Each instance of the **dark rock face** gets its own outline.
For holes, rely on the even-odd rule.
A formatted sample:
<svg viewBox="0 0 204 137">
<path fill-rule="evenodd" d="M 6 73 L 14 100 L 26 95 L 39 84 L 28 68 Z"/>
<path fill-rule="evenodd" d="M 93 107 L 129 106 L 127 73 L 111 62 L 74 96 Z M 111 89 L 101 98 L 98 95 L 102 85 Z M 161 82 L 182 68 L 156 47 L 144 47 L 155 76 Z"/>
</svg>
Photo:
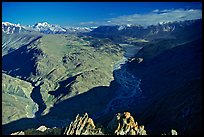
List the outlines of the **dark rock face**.
<svg viewBox="0 0 204 137">
<path fill-rule="evenodd" d="M 79 117 L 79 115 L 77 115 L 75 121 L 71 122 L 71 125 L 70 123 L 69 127 L 66 128 L 64 134 L 67 135 L 100 135 L 104 134 L 102 133 L 100 128 L 96 128 L 96 126 L 94 124 L 93 120 L 90 118 L 89 117 L 87 113 L 85 113 L 83 117 Z"/>
</svg>

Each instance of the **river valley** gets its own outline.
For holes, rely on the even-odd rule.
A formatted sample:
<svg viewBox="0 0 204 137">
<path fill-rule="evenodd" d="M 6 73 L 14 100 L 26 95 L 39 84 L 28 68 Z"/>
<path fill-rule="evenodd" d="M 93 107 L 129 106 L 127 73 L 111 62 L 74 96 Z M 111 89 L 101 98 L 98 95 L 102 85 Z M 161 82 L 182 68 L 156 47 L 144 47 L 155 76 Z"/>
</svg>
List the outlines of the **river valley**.
<svg viewBox="0 0 204 137">
<path fill-rule="evenodd" d="M 142 90 L 140 89 L 141 79 L 136 77 L 128 72 L 127 72 L 126 68 L 126 64 L 129 58 L 132 58 L 142 47 L 132 45 L 124 44 L 119 44 L 123 46 L 125 45 L 126 46 L 124 56 L 121 60 L 116 63 L 115 62 L 113 74 L 114 76 L 114 80 L 116 80 L 119 85 L 119 86 L 115 92 L 115 96 L 111 99 L 104 109 L 96 114 L 92 115 L 93 119 L 96 119 L 109 113 L 112 112 L 118 111 L 124 108 L 129 108 L 133 102 L 134 103 L 140 100 L 140 98 L 142 95 Z"/>
</svg>

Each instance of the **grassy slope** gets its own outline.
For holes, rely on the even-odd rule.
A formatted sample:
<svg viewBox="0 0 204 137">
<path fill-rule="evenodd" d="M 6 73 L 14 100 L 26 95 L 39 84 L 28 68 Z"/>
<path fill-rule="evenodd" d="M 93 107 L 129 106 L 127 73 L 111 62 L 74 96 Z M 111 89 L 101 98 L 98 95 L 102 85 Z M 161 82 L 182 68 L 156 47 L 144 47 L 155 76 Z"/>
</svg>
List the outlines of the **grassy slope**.
<svg viewBox="0 0 204 137">
<path fill-rule="evenodd" d="M 2 124 L 5 124 L 18 119 L 25 117 L 33 117 L 32 111 L 34 108 L 34 103 L 30 97 L 30 93 L 31 93 L 33 88 L 30 83 L 23 81 L 17 78 L 15 78 L 5 74 L 3 74 L 2 79 Z"/>
<path fill-rule="evenodd" d="M 39 81 L 43 81 L 45 83 L 40 87 L 40 91 L 43 99 L 47 107 L 46 112 L 48 112 L 50 107 L 56 102 L 56 100 L 62 96 L 61 101 L 71 97 L 85 92 L 95 87 L 100 86 L 108 86 L 113 79 L 112 70 L 113 72 L 113 64 L 122 58 L 123 51 L 119 48 L 115 48 L 116 45 L 112 44 L 107 44 L 99 48 L 95 48 L 90 45 L 90 41 L 86 40 L 86 41 L 76 36 L 72 35 L 60 35 L 45 35 L 41 38 L 33 43 L 25 47 L 16 52 L 15 51 L 3 58 L 4 62 L 13 67 L 7 67 L 7 73 L 11 72 L 15 73 L 17 71 L 19 72 L 17 76 L 21 76 L 25 71 L 23 70 L 32 70 L 32 74 L 31 72 L 27 74 L 25 80 L 31 82 L 38 82 L 35 85 L 38 85 Z M 49 94 L 51 92 L 61 92 L 60 89 L 67 90 L 55 99 L 53 95 Z M 68 88 L 68 83 L 66 83 L 67 79 L 74 76 L 77 78 L 71 81 L 72 82 Z M 22 61 L 15 63 L 12 61 L 13 58 L 17 58 Z M 27 62 L 26 60 L 30 60 L 32 58 L 32 63 Z M 69 94 L 66 93 L 69 91 Z"/>
</svg>

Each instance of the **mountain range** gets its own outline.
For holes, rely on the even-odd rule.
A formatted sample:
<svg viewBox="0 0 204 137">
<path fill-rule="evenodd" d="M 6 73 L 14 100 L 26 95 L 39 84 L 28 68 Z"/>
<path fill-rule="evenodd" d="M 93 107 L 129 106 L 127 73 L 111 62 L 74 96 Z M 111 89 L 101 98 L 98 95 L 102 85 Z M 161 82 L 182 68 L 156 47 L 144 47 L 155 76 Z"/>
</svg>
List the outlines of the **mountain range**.
<svg viewBox="0 0 204 137">
<path fill-rule="evenodd" d="M 65 34 L 72 33 L 87 32 L 92 30 L 94 28 L 82 27 L 62 27 L 59 25 L 53 25 L 46 22 L 37 23 L 34 25 L 30 25 L 24 26 L 19 24 L 15 24 L 8 22 L 2 22 L 2 30 L 3 32 L 8 34 L 21 33 L 36 33 L 53 34 Z"/>
<path fill-rule="evenodd" d="M 11 34 L 18 33 L 33 32 L 38 32 L 46 34 L 62 34 L 75 33 L 86 32 L 90 32 L 90 35 L 92 35 L 100 37 L 115 37 L 119 36 L 120 37 L 122 36 L 139 37 L 152 39 L 156 37 L 164 37 L 168 34 L 174 32 L 179 31 L 184 28 L 188 26 L 190 28 L 191 25 L 203 21 L 200 19 L 197 20 L 199 21 L 195 20 L 179 21 L 162 23 L 158 23 L 158 25 L 151 25 L 146 27 L 139 25 L 134 25 L 130 24 L 124 25 L 102 26 L 94 27 L 63 27 L 59 25 L 55 25 L 44 22 L 37 23 L 34 25 L 30 25 L 24 26 L 19 24 L 15 24 L 8 22 L 2 22 L 2 30 L 4 33 Z"/>
<path fill-rule="evenodd" d="M 128 25 L 130 24 L 124 25 L 104 26 L 100 26 L 88 33 L 91 36 L 103 38 L 109 38 L 112 40 L 116 42 L 124 42 L 124 41 L 128 42 L 126 38 L 127 37 L 137 38 L 149 40 L 162 39 L 177 39 L 177 37 L 187 36 L 190 37 L 197 37 L 197 34 L 194 34 L 196 32 L 200 33 L 201 29 L 198 29 L 198 31 L 193 31 L 192 29 L 196 26 L 200 27 L 202 23 L 202 20 L 200 19 L 196 20 L 179 21 L 164 23 L 160 23 L 157 25 L 152 25 L 145 27 L 144 27 L 140 25 Z M 184 31 L 187 33 L 183 33 L 181 36 L 180 33 Z M 130 41 L 134 43 L 134 40 L 128 40 Z M 193 32 L 193 35 L 192 33 L 190 32 Z"/>
<path fill-rule="evenodd" d="M 179 134 L 198 134 L 202 132 L 202 118 L 201 114 L 202 108 L 201 68 L 202 42 L 202 19 L 177 22 L 162 23 L 145 27 L 136 25 L 129 25 L 99 26 L 96 28 L 81 28 L 73 27 L 67 28 L 56 25 L 52 25 L 45 22 L 29 26 L 23 26 L 19 24 L 14 24 L 6 22 L 2 22 L 2 109 L 2 130 L 5 135 L 21 131 L 22 134 L 45 134 L 52 132 L 61 132 L 58 134 L 91 134 L 99 131 L 97 127 L 112 127 L 109 134 L 135 134 L 138 132 L 157 135 L 163 133 L 167 133 L 172 129 L 176 130 Z M 46 128 L 46 133 L 38 132 L 39 127 Z M 145 126 L 145 131 L 142 125 L 139 131 L 137 127 L 137 122 Z M 89 126 L 81 124 L 84 120 Z M 86 113 L 83 118 L 77 116 Z M 133 117 L 137 118 L 135 123 Z M 130 122 L 130 112 L 132 117 Z M 94 127 L 93 120 L 97 128 Z M 87 129 L 91 125 L 91 130 Z M 108 123 L 117 123 L 116 125 Z"/>
</svg>

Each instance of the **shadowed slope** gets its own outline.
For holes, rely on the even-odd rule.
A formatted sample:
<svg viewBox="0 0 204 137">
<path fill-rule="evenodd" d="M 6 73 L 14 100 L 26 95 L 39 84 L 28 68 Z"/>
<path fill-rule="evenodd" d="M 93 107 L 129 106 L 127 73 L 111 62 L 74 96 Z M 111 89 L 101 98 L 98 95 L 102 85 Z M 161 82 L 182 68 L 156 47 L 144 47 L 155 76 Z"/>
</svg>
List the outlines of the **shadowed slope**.
<svg viewBox="0 0 204 137">
<path fill-rule="evenodd" d="M 197 40 L 184 44 L 168 50 L 151 59 L 150 61 L 139 63 L 139 64 L 135 61 L 129 63 L 129 71 L 142 79 L 142 88 L 144 95 L 153 99 L 150 103 L 142 113 L 139 117 L 144 123 L 148 128 L 153 127 L 158 127 L 153 130 L 149 129 L 153 133 L 161 132 L 162 129 L 169 130 L 174 124 L 180 133 L 185 134 L 197 134 L 201 133 L 201 129 L 202 125 L 201 120 L 202 95 L 201 74 L 201 51 L 202 39 L 197 39 Z M 137 110 L 137 106 L 132 106 L 136 112 Z"/>
</svg>

